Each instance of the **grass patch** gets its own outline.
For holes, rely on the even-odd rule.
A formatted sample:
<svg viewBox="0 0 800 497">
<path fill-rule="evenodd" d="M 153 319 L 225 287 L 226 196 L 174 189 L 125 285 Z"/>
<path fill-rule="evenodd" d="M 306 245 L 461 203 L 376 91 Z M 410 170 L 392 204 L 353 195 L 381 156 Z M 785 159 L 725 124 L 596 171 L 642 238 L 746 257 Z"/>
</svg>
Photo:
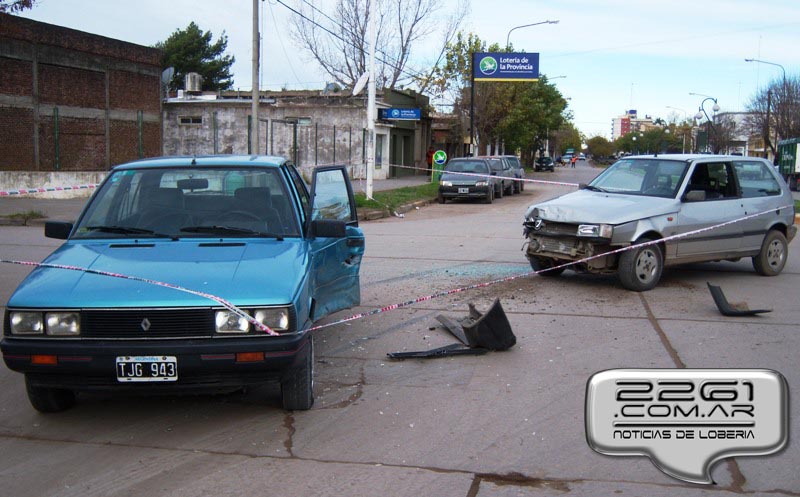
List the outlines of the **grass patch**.
<svg viewBox="0 0 800 497">
<path fill-rule="evenodd" d="M 34 210 L 27 210 L 29 211 L 20 212 L 4 216 L 7 217 L 6 218 L 17 221 L 21 222 L 23 225 L 27 225 L 29 221 L 36 219 L 42 219 L 48 217 L 40 211 Z"/>
<path fill-rule="evenodd" d="M 800 213 L 800 200 L 795 200 L 794 203 L 795 211 L 796 213 Z"/>
<path fill-rule="evenodd" d="M 367 199 L 365 193 L 355 193 L 355 200 L 358 208 L 373 209 L 385 209 L 396 210 L 399 206 L 419 200 L 428 200 L 436 198 L 438 191 L 438 184 L 432 183 L 427 183 L 423 185 L 413 186 L 384 191 L 373 191 L 374 200 Z"/>
</svg>

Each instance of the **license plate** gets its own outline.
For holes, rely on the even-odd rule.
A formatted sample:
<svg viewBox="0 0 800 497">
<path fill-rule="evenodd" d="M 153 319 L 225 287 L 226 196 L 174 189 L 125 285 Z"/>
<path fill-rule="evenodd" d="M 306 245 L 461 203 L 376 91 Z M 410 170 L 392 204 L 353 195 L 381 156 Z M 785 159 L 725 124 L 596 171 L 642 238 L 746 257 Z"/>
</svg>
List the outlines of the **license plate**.
<svg viewBox="0 0 800 497">
<path fill-rule="evenodd" d="M 469 192 L 469 188 L 458 188 L 458 193 L 461 194 L 468 194 Z"/>
<path fill-rule="evenodd" d="M 118 356 L 116 359 L 116 372 L 118 382 L 160 382 L 177 381 L 178 377 L 177 368 L 177 358 L 174 356 Z"/>
</svg>

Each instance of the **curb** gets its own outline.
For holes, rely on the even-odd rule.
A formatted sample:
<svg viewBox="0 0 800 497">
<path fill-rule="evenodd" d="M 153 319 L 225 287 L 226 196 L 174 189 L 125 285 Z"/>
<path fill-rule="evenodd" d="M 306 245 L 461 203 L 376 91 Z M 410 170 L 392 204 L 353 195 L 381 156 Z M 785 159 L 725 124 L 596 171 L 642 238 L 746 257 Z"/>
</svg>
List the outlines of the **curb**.
<svg viewBox="0 0 800 497">
<path fill-rule="evenodd" d="M 359 221 L 369 221 L 391 217 L 394 215 L 389 209 L 363 209 L 358 212 L 358 217 Z M 436 201 L 435 197 L 430 199 L 423 199 L 408 204 L 404 204 L 398 207 L 394 212 L 401 214 L 423 207 Z"/>
</svg>

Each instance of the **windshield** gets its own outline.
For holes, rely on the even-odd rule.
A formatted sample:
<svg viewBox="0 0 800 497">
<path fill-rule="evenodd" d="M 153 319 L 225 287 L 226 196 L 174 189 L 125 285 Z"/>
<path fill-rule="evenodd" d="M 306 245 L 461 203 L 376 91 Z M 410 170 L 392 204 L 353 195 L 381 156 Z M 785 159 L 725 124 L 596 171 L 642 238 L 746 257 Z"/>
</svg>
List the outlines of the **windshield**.
<svg viewBox="0 0 800 497">
<path fill-rule="evenodd" d="M 267 236 L 280 238 L 284 236 L 299 236 L 298 223 L 284 183 L 277 169 L 240 168 L 165 168 L 159 169 L 124 170 L 114 172 L 96 193 L 76 229 L 74 238 L 208 237 L 213 236 Z"/>
<path fill-rule="evenodd" d="M 448 163 L 445 170 L 447 172 L 473 173 L 484 174 L 488 174 L 489 172 L 487 165 L 484 161 L 453 161 Z"/>
<path fill-rule="evenodd" d="M 588 188 L 595 190 L 614 193 L 671 198 L 675 197 L 688 168 L 688 163 L 684 161 L 653 159 L 624 159 L 615 163 L 589 183 Z"/>
</svg>

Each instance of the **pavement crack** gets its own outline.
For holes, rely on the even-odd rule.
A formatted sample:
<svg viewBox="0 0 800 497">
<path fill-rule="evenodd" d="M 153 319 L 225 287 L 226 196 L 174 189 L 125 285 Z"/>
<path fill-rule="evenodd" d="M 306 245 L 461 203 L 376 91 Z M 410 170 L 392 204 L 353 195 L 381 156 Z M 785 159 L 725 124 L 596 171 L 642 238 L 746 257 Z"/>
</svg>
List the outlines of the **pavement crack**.
<svg viewBox="0 0 800 497">
<path fill-rule="evenodd" d="M 640 299 L 645 310 L 649 321 L 659 337 L 660 340 L 676 367 L 681 368 L 686 368 L 686 364 L 683 362 L 678 353 L 669 340 L 666 334 L 661 327 L 657 319 L 653 313 L 643 293 L 639 293 Z"/>
<path fill-rule="evenodd" d="M 290 458 L 294 458 L 295 456 L 293 452 L 293 437 L 296 431 L 295 425 L 295 421 L 294 416 L 292 412 L 287 412 L 284 418 L 283 425 L 287 430 L 287 436 L 283 443 L 284 447 L 289 455 Z"/>
</svg>

